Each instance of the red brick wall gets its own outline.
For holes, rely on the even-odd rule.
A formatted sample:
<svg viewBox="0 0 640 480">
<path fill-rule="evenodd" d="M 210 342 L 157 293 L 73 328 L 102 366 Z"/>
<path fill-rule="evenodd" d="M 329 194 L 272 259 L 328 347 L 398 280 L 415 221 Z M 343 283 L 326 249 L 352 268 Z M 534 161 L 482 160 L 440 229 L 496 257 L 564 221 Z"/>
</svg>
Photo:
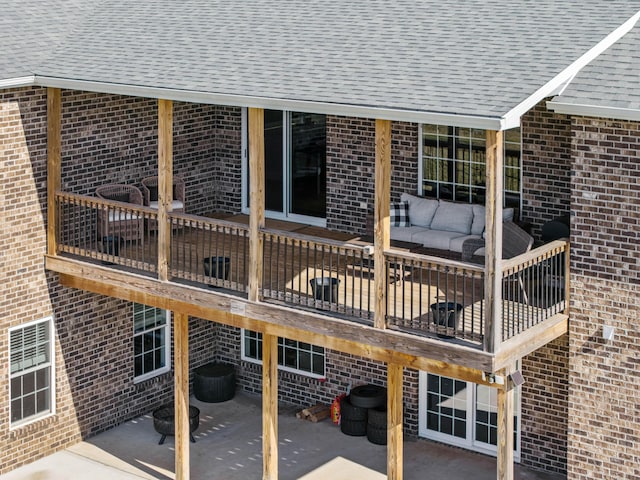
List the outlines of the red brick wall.
<svg viewBox="0 0 640 480">
<path fill-rule="evenodd" d="M 568 478 L 577 480 L 613 478 L 630 480 L 640 478 L 640 374 L 640 241 L 639 204 L 640 192 L 640 123 L 611 121 L 576 117 L 573 121 L 574 146 L 572 196 L 571 317 L 570 321 L 569 364 L 570 383 L 568 411 Z M 606 342 L 602 336 L 603 325 L 615 327 L 614 339 Z"/>
<path fill-rule="evenodd" d="M 79 440 L 146 412 L 170 398 L 173 387 L 172 373 L 138 384 L 133 383 L 132 307 L 130 303 L 63 287 L 59 283 L 57 275 L 44 270 L 43 256 L 46 250 L 46 89 L 24 88 L 0 91 L 0 177 L 2 181 L 0 192 L 0 276 L 2 283 L 0 302 L 0 365 L 8 365 L 8 328 L 53 315 L 55 322 L 56 412 L 53 416 L 9 431 L 9 399 L 8 374 L 5 368 L 0 376 L 0 474 L 75 443 Z M 154 165 L 154 105 L 146 100 L 65 91 L 63 98 L 63 184 L 72 191 L 91 193 L 97 184 L 106 181 L 137 181 L 149 165 Z M 176 105 L 176 127 L 177 168 L 189 174 L 196 158 L 211 158 L 197 143 L 196 122 L 208 123 L 207 114 L 195 107 Z M 190 321 L 191 366 L 197 366 L 212 357 L 211 345 L 215 343 L 215 323 L 194 319 Z M 131 157 L 139 159 L 139 165 L 132 167 Z M 187 119 L 190 123 L 181 127 Z"/>
</svg>

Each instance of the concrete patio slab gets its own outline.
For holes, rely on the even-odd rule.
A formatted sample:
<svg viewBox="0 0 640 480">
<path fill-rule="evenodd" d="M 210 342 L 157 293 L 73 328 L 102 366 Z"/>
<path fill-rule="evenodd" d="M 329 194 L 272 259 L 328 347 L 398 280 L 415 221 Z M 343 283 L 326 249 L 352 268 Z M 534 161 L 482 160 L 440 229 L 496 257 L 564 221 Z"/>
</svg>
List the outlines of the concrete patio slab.
<svg viewBox="0 0 640 480">
<path fill-rule="evenodd" d="M 93 480 L 174 479 L 174 437 L 168 437 L 163 445 L 159 445 L 160 435 L 154 431 L 152 415 L 149 413 L 67 449 L 1 476 L 0 480 L 64 480 L 87 479 Z M 345 436 L 329 419 L 316 423 L 296 418 L 296 409 L 282 405 L 279 410 L 279 478 L 283 480 L 318 480 L 323 479 L 376 480 L 386 478 L 386 446 L 372 444 L 364 437 Z M 226 480 L 262 479 L 261 400 L 258 396 L 239 394 L 227 402 L 208 404 L 192 399 L 191 404 L 200 409 L 200 426 L 194 434 L 195 442 L 190 444 L 191 476 L 193 480 L 217 479 Z M 425 478 L 455 480 L 459 479 L 496 480 L 496 462 L 494 458 L 424 440 L 406 440 L 404 446 L 404 479 L 409 480 L 421 480 Z M 523 480 L 558 480 L 565 477 L 535 472 L 516 466 L 515 478 Z"/>
</svg>

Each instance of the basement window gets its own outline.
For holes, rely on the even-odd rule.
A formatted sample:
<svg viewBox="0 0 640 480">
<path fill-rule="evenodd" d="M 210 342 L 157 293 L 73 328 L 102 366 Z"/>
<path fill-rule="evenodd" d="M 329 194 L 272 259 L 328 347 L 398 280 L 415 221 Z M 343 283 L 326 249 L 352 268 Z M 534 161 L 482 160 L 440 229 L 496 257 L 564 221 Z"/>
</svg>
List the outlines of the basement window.
<svg viewBox="0 0 640 480">
<path fill-rule="evenodd" d="M 325 378 L 325 349 L 311 344 L 279 337 L 278 340 L 278 363 L 279 369 L 321 379 Z M 260 364 L 262 363 L 262 333 L 242 329 L 242 358 L 247 361 Z"/>
<path fill-rule="evenodd" d="M 48 317 L 10 330 L 9 348 L 10 354 L 10 421 L 11 427 L 27 424 L 53 413 L 55 396 L 54 387 L 54 374 L 52 330 L 52 318 Z"/>
<path fill-rule="evenodd" d="M 165 310 L 140 304 L 134 302 L 133 306 L 134 322 L 134 382 L 140 382 L 170 371 L 169 357 L 170 359 L 170 313 Z"/>
</svg>

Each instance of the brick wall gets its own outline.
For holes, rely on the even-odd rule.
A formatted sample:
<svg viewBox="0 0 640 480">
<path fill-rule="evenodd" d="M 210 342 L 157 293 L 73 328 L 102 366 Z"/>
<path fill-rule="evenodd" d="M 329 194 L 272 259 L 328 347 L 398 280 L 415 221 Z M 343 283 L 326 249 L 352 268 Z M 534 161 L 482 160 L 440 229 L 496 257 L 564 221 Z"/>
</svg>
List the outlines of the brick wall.
<svg viewBox="0 0 640 480">
<path fill-rule="evenodd" d="M 640 193 L 640 122 L 621 122 L 575 117 L 573 123 L 574 147 L 572 193 L 571 319 L 570 323 L 569 364 L 570 383 L 568 413 L 568 478 L 577 480 L 613 478 L 630 480 L 640 478 L 640 377 L 637 372 L 640 367 L 640 223 L 639 201 Z M 612 341 L 602 339 L 603 326 L 615 327 L 615 335 Z"/>
<path fill-rule="evenodd" d="M 521 388 L 522 399 L 521 404 L 521 463 L 536 469 L 565 473 L 567 457 L 567 436 L 568 372 L 568 339 L 565 335 L 523 358 L 521 368 L 526 381 Z"/>
<path fill-rule="evenodd" d="M 80 194 L 93 195 L 97 186 L 113 183 L 125 183 L 139 187 L 144 177 L 157 175 L 157 100 L 73 91 L 62 91 L 62 188 L 67 191 Z M 174 102 L 174 174 L 184 177 L 187 213 L 202 214 L 215 210 L 216 174 L 216 107 L 212 106 Z"/>
<path fill-rule="evenodd" d="M 327 228 L 334 230 L 362 234 L 367 231 L 367 214 L 373 211 L 375 188 L 374 182 L 375 168 L 375 120 L 329 116 L 327 120 Z M 391 179 L 392 201 L 398 200 L 402 192 L 416 193 L 418 182 L 418 124 L 392 122 L 392 166 Z"/>
<path fill-rule="evenodd" d="M 568 116 L 554 113 L 546 109 L 544 101 L 522 116 L 521 126 L 522 138 L 522 166 L 523 208 L 521 220 L 532 223 L 532 232 L 535 238 L 540 239 L 540 227 L 545 223 L 559 216 L 568 214 L 570 210 L 571 194 L 571 122 Z"/>
<path fill-rule="evenodd" d="M 130 303 L 60 286 L 57 275 L 44 270 L 43 256 L 46 250 L 46 89 L 26 88 L 0 91 L 0 177 L 2 181 L 0 196 L 0 275 L 2 282 L 0 306 L 0 364 L 9 365 L 8 329 L 52 315 L 55 321 L 56 409 L 55 415 L 9 431 L 9 401 L 8 370 L 0 374 L 0 474 L 75 443 L 84 437 L 104 430 L 148 411 L 171 397 L 173 386 L 172 372 L 135 385 L 133 378 L 132 307 Z M 147 172 L 143 166 L 154 165 L 154 106 L 146 100 L 66 91 L 63 96 L 63 182 L 71 191 L 91 193 L 95 185 L 103 181 L 119 181 L 132 182 Z M 208 123 L 208 114 L 196 107 L 176 105 L 178 168 L 188 173 L 196 159 L 210 157 L 197 142 L 195 122 Z M 190 360 L 193 368 L 212 357 L 211 345 L 215 343 L 215 324 L 192 318 L 190 322 Z M 127 154 L 141 159 L 140 164 L 133 168 Z M 186 119 L 191 123 L 183 128 L 179 127 Z"/>
<path fill-rule="evenodd" d="M 278 385 L 279 401 L 290 405 L 307 406 L 318 402 L 330 405 L 335 397 L 358 385 L 369 383 L 386 387 L 387 377 L 387 369 L 384 363 L 372 361 L 362 357 L 326 349 L 326 379 L 319 379 L 280 370 Z M 238 388 L 248 392 L 260 394 L 262 390 L 262 369 L 261 365 L 241 359 L 241 329 L 219 324 L 216 347 L 217 351 L 216 360 L 237 365 L 236 371 Z M 414 437 L 418 435 L 418 389 L 417 384 L 418 372 L 414 370 L 404 369 L 404 386 L 405 434 Z"/>
</svg>

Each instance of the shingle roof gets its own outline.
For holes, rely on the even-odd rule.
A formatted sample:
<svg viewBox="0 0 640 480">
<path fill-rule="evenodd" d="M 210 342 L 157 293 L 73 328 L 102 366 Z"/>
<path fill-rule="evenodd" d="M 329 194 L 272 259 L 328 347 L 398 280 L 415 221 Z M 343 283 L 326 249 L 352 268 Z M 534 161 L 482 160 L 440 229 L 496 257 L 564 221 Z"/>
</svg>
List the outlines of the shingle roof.
<svg viewBox="0 0 640 480">
<path fill-rule="evenodd" d="M 500 118 L 533 94 L 639 10 L 640 0 L 587 0 L 558 2 L 554 0 L 346 0 L 183 0 L 156 0 L 150 1 L 102 0 L 77 28 L 65 38 L 63 44 L 39 63 L 35 70 L 38 76 L 87 82 L 189 91 L 210 95 L 241 97 L 247 105 L 263 106 L 281 101 L 317 103 L 407 111 Z"/>
<path fill-rule="evenodd" d="M 583 114 L 599 116 L 610 116 L 614 118 L 640 120 L 640 24 L 636 27 L 579 73 L 564 92 L 549 103 L 552 109 L 566 113 Z"/>
<path fill-rule="evenodd" d="M 0 0 L 0 80 L 34 75 L 36 66 L 46 59 L 73 29 L 75 23 L 81 23 L 85 15 L 92 10 L 97 0 Z"/>
</svg>

